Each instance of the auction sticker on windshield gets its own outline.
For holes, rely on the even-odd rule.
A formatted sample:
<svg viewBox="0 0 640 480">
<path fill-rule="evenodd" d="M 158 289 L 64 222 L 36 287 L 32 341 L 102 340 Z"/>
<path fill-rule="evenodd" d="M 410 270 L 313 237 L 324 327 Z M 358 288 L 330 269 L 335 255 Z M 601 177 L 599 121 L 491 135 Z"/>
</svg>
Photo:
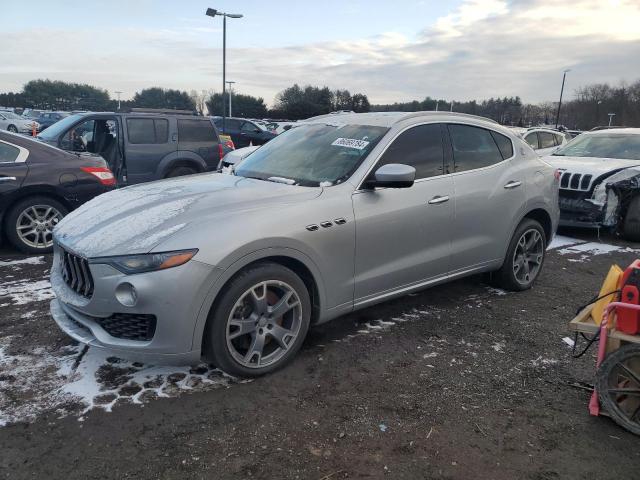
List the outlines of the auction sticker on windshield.
<svg viewBox="0 0 640 480">
<path fill-rule="evenodd" d="M 365 149 L 369 144 L 370 142 L 363 140 L 343 138 L 337 138 L 331 145 L 335 146 L 339 146 L 361 150 Z"/>
</svg>

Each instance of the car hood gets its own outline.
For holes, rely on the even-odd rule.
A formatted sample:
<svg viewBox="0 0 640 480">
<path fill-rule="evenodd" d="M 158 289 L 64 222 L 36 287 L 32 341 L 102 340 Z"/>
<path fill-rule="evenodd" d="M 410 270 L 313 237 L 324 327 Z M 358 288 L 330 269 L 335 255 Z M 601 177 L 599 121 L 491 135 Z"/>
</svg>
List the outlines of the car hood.
<svg viewBox="0 0 640 480">
<path fill-rule="evenodd" d="M 640 165 L 640 160 L 631 160 L 607 158 L 583 157 L 560 156 L 556 155 L 544 156 L 544 160 L 556 168 L 565 170 L 574 173 L 591 174 L 595 178 L 608 173 L 612 173 L 619 170 Z"/>
<path fill-rule="evenodd" d="M 209 173 L 166 180 L 129 187 L 100 195 L 71 213 L 58 224 L 54 232 L 55 242 L 79 255 L 89 258 L 104 256 L 146 253 L 193 222 L 204 225 L 213 218 L 265 209 L 278 205 L 303 202 L 314 198 L 322 193 L 322 188 L 292 186 L 228 175 Z"/>
</svg>

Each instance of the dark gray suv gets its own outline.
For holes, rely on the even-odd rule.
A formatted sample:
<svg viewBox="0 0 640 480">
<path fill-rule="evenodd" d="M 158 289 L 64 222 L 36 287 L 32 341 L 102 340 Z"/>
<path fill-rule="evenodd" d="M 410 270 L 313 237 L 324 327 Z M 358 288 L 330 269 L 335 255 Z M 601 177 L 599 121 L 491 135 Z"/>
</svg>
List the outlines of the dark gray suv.
<svg viewBox="0 0 640 480">
<path fill-rule="evenodd" d="M 61 120 L 37 136 L 39 140 L 68 151 L 93 153 L 102 156 L 116 176 L 119 186 L 135 184 L 166 178 L 216 170 L 219 162 L 224 153 L 215 125 L 209 118 L 176 113 L 137 112 L 133 113 L 89 112 L 75 114 Z"/>
</svg>

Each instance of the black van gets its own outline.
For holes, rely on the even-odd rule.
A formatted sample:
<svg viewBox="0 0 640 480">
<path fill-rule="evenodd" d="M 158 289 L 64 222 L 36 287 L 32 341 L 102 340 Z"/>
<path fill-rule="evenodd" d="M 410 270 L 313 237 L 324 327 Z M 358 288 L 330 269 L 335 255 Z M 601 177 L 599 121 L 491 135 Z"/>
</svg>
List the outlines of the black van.
<svg viewBox="0 0 640 480">
<path fill-rule="evenodd" d="M 54 124 L 38 135 L 37 139 L 67 151 L 92 153 L 102 156 L 116 176 L 119 187 L 166 178 L 216 170 L 220 160 L 226 152 L 214 123 L 207 117 L 195 116 L 191 112 L 175 111 L 150 111 L 135 109 L 132 113 L 94 112 L 78 113 L 67 117 Z"/>
</svg>

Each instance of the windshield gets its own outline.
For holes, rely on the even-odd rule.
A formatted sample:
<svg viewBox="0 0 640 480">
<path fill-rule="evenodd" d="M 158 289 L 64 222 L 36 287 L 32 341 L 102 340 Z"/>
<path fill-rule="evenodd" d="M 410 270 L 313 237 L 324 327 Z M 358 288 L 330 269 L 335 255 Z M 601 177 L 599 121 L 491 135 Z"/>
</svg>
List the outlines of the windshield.
<svg viewBox="0 0 640 480">
<path fill-rule="evenodd" d="M 306 186 L 329 186 L 343 182 L 350 176 L 387 132 L 388 128 L 362 125 L 345 125 L 309 124 L 293 128 L 270 141 L 248 156 L 238 167 L 234 173 L 239 176 Z"/>
<path fill-rule="evenodd" d="M 565 146 L 556 151 L 553 155 L 560 156 L 591 157 L 640 160 L 640 135 L 636 134 L 600 134 L 594 135 L 584 134 L 577 137 Z"/>
<path fill-rule="evenodd" d="M 61 133 L 65 132 L 68 128 L 85 116 L 80 114 L 74 114 L 76 115 L 71 115 L 55 123 L 49 127 L 37 136 L 37 138 L 42 139 L 46 141 L 53 141 L 57 139 Z"/>
</svg>

